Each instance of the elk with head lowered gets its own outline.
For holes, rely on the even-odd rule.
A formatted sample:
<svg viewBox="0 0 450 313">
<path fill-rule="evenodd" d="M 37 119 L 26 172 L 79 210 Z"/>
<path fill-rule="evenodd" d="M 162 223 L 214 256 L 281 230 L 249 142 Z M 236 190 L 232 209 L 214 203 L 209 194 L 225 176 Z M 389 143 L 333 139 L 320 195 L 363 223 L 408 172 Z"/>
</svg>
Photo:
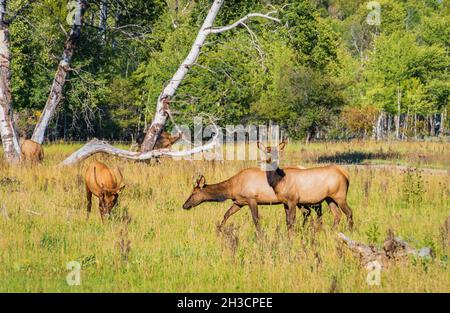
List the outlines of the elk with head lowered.
<svg viewBox="0 0 450 313">
<path fill-rule="evenodd" d="M 284 204 L 287 214 L 288 228 L 292 229 L 295 223 L 296 210 L 296 206 L 301 205 L 311 205 L 320 203 L 326 201 L 334 216 L 334 227 L 339 224 L 341 213 L 339 209 L 343 211 L 347 218 L 349 227 L 353 228 L 353 218 L 352 211 L 347 202 L 347 195 L 349 184 L 349 174 L 341 167 L 334 165 L 306 169 L 286 168 L 282 169 L 278 167 L 279 152 L 283 150 L 286 144 L 284 139 L 278 146 L 270 147 L 265 147 L 262 143 L 258 142 L 258 148 L 264 152 L 266 156 L 266 171 L 265 176 L 268 183 L 274 191 L 279 201 Z"/>
<path fill-rule="evenodd" d="M 29 162 L 33 164 L 37 163 L 42 162 L 42 161 L 44 157 L 44 152 L 41 144 L 29 139 L 25 139 L 21 145 L 21 160 L 24 162 Z"/>
<path fill-rule="evenodd" d="M 117 203 L 118 197 L 120 192 L 126 185 L 122 185 L 123 181 L 123 176 L 119 168 L 117 171 L 117 176 L 103 163 L 96 161 L 89 165 L 86 171 L 85 178 L 87 197 L 87 218 L 89 218 L 92 202 L 92 193 L 99 199 L 99 208 L 101 217 L 103 222 L 105 216 L 109 216 L 112 209 Z"/>
<path fill-rule="evenodd" d="M 233 200 L 233 205 L 227 211 L 224 216 L 222 221 L 218 227 L 219 232 L 222 229 L 229 217 L 237 212 L 246 205 L 250 207 L 252 218 L 258 232 L 261 231 L 259 221 L 258 204 L 267 205 L 281 204 L 274 191 L 267 182 L 265 172 L 258 168 L 247 168 L 228 179 L 219 183 L 208 185 L 203 175 L 196 180 L 194 188 L 191 194 L 184 204 L 183 209 L 190 209 L 204 202 L 221 202 L 229 199 Z M 321 215 L 321 208 L 320 204 L 313 207 L 316 211 L 318 215 Z M 305 221 L 311 210 L 310 206 L 305 206 L 305 211 L 309 213 L 304 215 Z M 286 210 L 286 223 L 288 216 Z M 299 166 L 298 169 L 303 168 Z"/>
</svg>

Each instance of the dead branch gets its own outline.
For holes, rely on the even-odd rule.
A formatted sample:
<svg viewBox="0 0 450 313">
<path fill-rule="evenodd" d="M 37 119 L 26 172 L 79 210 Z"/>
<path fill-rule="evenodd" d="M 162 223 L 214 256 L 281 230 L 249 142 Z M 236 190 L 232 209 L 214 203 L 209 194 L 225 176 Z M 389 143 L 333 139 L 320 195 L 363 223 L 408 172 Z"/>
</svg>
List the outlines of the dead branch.
<svg viewBox="0 0 450 313">
<path fill-rule="evenodd" d="M 79 162 L 97 153 L 105 153 L 127 159 L 139 161 L 142 161 L 163 156 L 178 157 L 188 156 L 205 151 L 211 150 L 213 148 L 219 143 L 219 137 L 221 132 L 215 124 L 215 134 L 212 140 L 208 143 L 188 150 L 174 151 L 167 149 L 152 150 L 147 152 L 137 152 L 120 149 L 113 146 L 102 140 L 94 139 L 72 154 L 61 163 L 61 165 L 71 165 Z"/>
<path fill-rule="evenodd" d="M 395 237 L 393 231 L 389 229 L 388 235 L 383 244 L 383 248 L 379 248 L 375 246 L 355 241 L 351 239 L 342 233 L 338 233 L 338 238 L 344 242 L 348 247 L 352 251 L 360 257 L 363 264 L 367 264 L 374 261 L 378 261 L 380 264 L 385 265 L 390 261 L 405 259 L 406 257 L 411 256 L 423 258 L 428 257 L 434 257 L 433 251 L 428 247 L 424 247 L 420 249 L 415 249 L 399 237 Z"/>
<path fill-rule="evenodd" d="M 234 23 L 231 24 L 223 27 L 211 27 L 204 30 L 206 30 L 210 33 L 218 34 L 232 29 L 240 25 L 243 25 L 245 21 L 246 21 L 251 18 L 255 17 L 259 17 L 271 20 L 280 23 L 280 19 L 271 16 L 271 14 L 274 14 L 278 12 L 276 11 L 271 11 L 266 14 L 258 13 L 252 13 L 248 14 L 239 20 Z"/>
</svg>

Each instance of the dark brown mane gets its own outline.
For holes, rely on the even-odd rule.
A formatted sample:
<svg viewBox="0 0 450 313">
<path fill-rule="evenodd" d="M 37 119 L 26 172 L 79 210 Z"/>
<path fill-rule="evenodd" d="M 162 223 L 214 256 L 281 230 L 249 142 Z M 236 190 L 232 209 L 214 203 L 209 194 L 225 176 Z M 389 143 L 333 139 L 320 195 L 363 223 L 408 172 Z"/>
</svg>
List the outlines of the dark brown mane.
<svg viewBox="0 0 450 313">
<path fill-rule="evenodd" d="M 266 175 L 268 183 L 274 189 L 283 178 L 286 174 L 285 173 L 282 169 L 278 168 L 274 171 L 266 171 Z"/>
</svg>

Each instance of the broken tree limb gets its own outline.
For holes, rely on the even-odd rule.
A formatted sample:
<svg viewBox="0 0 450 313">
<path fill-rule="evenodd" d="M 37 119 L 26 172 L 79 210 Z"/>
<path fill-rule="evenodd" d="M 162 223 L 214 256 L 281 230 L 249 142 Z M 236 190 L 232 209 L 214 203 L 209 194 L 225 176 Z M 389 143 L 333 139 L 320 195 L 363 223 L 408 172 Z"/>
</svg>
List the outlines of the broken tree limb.
<svg viewBox="0 0 450 313">
<path fill-rule="evenodd" d="M 221 131 L 215 125 L 215 134 L 211 141 L 205 144 L 188 150 L 174 151 L 167 149 L 154 150 L 146 152 L 136 152 L 120 149 L 113 146 L 102 140 L 94 139 L 89 142 L 81 148 L 64 160 L 60 165 L 71 165 L 79 162 L 97 153 L 105 153 L 127 159 L 139 161 L 142 161 L 163 156 L 180 157 L 187 156 L 210 150 L 216 146 L 219 142 L 219 136 L 221 135 Z"/>
<path fill-rule="evenodd" d="M 433 251 L 428 247 L 424 247 L 420 249 L 415 249 L 399 237 L 395 237 L 393 231 L 389 229 L 388 235 L 384 242 L 382 249 L 374 246 L 352 240 L 343 233 L 338 233 L 338 238 L 344 242 L 348 247 L 348 248 L 359 256 L 364 264 L 367 264 L 374 261 L 378 261 L 380 264 L 385 265 L 390 261 L 404 259 L 409 256 L 424 258 L 434 258 Z"/>
<path fill-rule="evenodd" d="M 381 249 L 361 243 L 355 241 L 351 239 L 342 233 L 338 233 L 338 238 L 342 240 L 348 247 L 352 251 L 356 253 L 362 260 L 364 264 L 368 264 L 370 262 L 377 261 L 381 263 L 379 264 L 384 264 L 386 260 L 385 259 L 386 255 L 382 251 Z"/>
<path fill-rule="evenodd" d="M 271 20 L 280 23 L 280 19 L 271 16 L 271 14 L 274 14 L 278 12 L 276 11 L 271 11 L 266 14 L 256 13 L 252 13 L 248 14 L 244 17 L 232 24 L 222 27 L 212 27 L 206 30 L 210 33 L 216 34 L 224 32 L 232 29 L 241 25 L 245 26 L 244 22 L 251 18 L 255 17 L 259 17 Z"/>
<path fill-rule="evenodd" d="M 198 33 L 189 53 L 160 95 L 157 102 L 155 114 L 151 124 L 148 128 L 143 142 L 141 146 L 141 152 L 151 151 L 155 145 L 156 141 L 164 126 L 167 120 L 167 116 L 165 104 L 174 94 L 191 67 L 194 65 L 200 53 L 200 51 L 208 35 L 214 33 L 218 33 L 235 28 L 250 18 L 255 17 L 259 17 L 279 22 L 279 20 L 269 15 L 277 12 L 273 11 L 266 14 L 256 13 L 251 13 L 234 23 L 230 25 L 219 28 L 213 28 L 213 24 L 221 7 L 222 7 L 224 0 L 215 0 L 212 5 Z"/>
<path fill-rule="evenodd" d="M 37 143 L 42 144 L 44 140 L 45 132 L 63 96 L 63 90 L 67 75 L 70 70 L 70 63 L 75 49 L 76 43 L 81 34 L 82 23 L 82 19 L 87 6 L 87 0 L 77 0 L 76 3 L 74 20 L 68 37 L 65 43 L 63 54 L 58 66 L 46 103 L 38 122 L 35 128 L 31 139 Z"/>
</svg>

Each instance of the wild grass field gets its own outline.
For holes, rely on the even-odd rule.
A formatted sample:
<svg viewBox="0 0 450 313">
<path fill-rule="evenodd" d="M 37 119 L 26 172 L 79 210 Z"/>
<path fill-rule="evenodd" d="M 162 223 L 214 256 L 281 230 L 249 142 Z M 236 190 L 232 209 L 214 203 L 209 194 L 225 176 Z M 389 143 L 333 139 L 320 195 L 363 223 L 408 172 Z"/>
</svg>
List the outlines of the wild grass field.
<svg viewBox="0 0 450 313">
<path fill-rule="evenodd" d="M 232 203 L 205 203 L 188 211 L 182 209 L 182 205 L 192 191 L 193 176 L 203 173 L 208 183 L 215 183 L 230 177 L 242 168 L 259 165 L 256 161 L 177 161 L 163 158 L 159 164 L 136 163 L 99 155 L 71 167 L 58 167 L 58 163 L 80 146 L 69 144 L 45 145 L 45 160 L 42 165 L 21 167 L 0 164 L 0 292 L 450 292 L 450 267 L 449 252 L 442 226 L 450 211 L 450 144 L 442 142 L 400 143 L 351 142 L 345 143 L 289 144 L 281 164 L 301 164 L 308 167 L 330 163 L 350 163 L 346 168 L 350 173 L 349 203 L 354 212 L 355 229 L 350 232 L 343 217 L 338 230 L 331 230 L 332 216 L 325 204 L 323 228 L 316 232 L 314 227 L 301 227 L 301 217 L 298 213 L 296 235 L 288 239 L 283 206 L 259 206 L 264 237 L 257 237 L 247 206 L 230 218 L 222 235 L 216 232 L 216 226 Z M 381 286 L 370 286 L 366 281 L 367 271 L 356 256 L 337 240 L 337 232 L 341 231 L 353 239 L 381 246 L 389 228 L 415 247 L 429 246 L 434 250 L 435 258 L 423 260 L 413 258 L 392 264 L 381 271 Z M 95 198 L 90 219 L 86 222 L 86 205 L 83 175 L 88 163 L 94 159 L 101 160 L 113 167 L 120 165 L 127 185 L 110 219 L 102 225 Z M 69 271 L 66 267 L 71 260 L 81 263 L 81 285 L 69 286 L 66 281 Z M 398 164 L 408 167 L 382 167 L 360 166 L 366 164 Z"/>
</svg>

